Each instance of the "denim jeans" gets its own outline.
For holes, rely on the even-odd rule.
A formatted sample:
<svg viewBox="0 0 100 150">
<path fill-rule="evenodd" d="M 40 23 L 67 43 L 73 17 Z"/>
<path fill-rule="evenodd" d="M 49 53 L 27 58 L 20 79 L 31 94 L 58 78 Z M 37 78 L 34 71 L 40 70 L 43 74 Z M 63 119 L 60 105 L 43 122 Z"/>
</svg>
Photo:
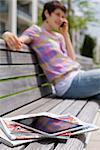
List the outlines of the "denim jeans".
<svg viewBox="0 0 100 150">
<path fill-rule="evenodd" d="M 65 94 L 61 97 L 65 99 L 66 98 L 78 99 L 83 98 L 87 98 L 94 97 L 95 99 L 99 99 L 100 101 L 100 69 L 94 69 L 92 70 L 81 72 L 77 74 L 72 82 L 72 83 L 69 89 L 64 93 Z"/>
</svg>

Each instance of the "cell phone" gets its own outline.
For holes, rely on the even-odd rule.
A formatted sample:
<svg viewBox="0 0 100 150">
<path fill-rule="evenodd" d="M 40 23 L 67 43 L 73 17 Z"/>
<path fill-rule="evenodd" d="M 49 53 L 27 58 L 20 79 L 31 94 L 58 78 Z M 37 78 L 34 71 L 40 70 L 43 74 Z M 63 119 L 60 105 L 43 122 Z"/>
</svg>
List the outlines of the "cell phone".
<svg viewBox="0 0 100 150">
<path fill-rule="evenodd" d="M 66 121 L 58 118 L 54 118 L 49 116 L 41 115 L 43 116 L 37 116 L 25 118 L 15 119 L 11 121 L 14 121 L 18 123 L 24 127 L 25 127 L 32 130 L 42 134 L 44 134 L 48 136 L 49 134 L 49 136 L 58 135 L 62 133 L 64 133 L 75 128 L 80 128 L 82 125 L 77 124 L 69 122 Z"/>
<path fill-rule="evenodd" d="M 63 21 L 61 25 L 59 26 L 62 27 L 63 27 L 65 22 Z"/>
</svg>

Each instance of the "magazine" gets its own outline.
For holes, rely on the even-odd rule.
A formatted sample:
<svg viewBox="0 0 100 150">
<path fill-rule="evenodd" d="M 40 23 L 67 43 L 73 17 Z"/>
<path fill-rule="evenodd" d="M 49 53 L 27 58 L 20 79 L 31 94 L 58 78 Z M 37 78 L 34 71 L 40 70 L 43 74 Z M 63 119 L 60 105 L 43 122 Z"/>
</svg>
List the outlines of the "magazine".
<svg viewBox="0 0 100 150">
<path fill-rule="evenodd" d="M 36 133 L 23 127 L 22 127 L 16 123 L 12 121 L 10 121 L 6 119 L 0 118 L 0 127 L 5 133 L 8 137 L 9 138 L 12 140 L 19 140 L 34 139 L 38 139 L 43 138 L 43 135 L 38 133 Z"/>
<path fill-rule="evenodd" d="M 37 141 L 36 139 L 32 139 L 22 140 L 10 140 L 6 134 L 5 134 L 1 128 L 0 129 L 0 142 L 1 142 L 11 147 L 18 146 L 22 144 L 30 142 Z"/>
</svg>

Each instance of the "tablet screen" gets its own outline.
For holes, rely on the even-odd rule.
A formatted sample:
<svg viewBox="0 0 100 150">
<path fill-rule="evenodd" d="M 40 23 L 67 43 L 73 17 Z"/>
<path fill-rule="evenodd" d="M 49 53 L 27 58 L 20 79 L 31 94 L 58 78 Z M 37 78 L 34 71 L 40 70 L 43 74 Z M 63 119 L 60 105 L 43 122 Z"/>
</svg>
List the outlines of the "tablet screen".
<svg viewBox="0 0 100 150">
<path fill-rule="evenodd" d="M 12 120 L 22 124 L 38 130 L 51 134 L 59 132 L 65 130 L 81 126 L 81 125 L 70 123 L 66 121 L 55 118 L 50 117 L 46 116 L 38 116 L 34 117 L 26 118 L 16 120 Z"/>
</svg>

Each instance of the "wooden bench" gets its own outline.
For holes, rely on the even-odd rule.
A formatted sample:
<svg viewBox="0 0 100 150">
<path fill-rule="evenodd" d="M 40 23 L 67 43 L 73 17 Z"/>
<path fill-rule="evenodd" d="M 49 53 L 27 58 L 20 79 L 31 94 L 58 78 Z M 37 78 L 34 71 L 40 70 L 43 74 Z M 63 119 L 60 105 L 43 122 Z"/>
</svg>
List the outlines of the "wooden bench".
<svg viewBox="0 0 100 150">
<path fill-rule="evenodd" d="M 7 117 L 21 114 L 36 113 L 42 112 L 46 111 L 58 114 L 63 114 L 70 113 L 73 115 L 77 116 L 82 120 L 88 122 L 93 122 L 94 119 L 97 111 L 99 107 L 98 103 L 94 100 L 88 101 L 88 99 L 84 100 L 74 100 L 67 99 L 65 100 L 58 98 L 53 94 L 51 85 L 48 82 L 39 65 L 35 55 L 33 51 L 32 51 L 25 45 L 23 46 L 21 51 L 13 51 L 7 48 L 5 42 L 2 40 L 0 40 L 0 116 L 5 116 Z M 27 144 L 26 144 L 13 148 L 8 147 L 2 143 L 0 143 L 0 150 L 12 150 L 10 149 L 17 150 L 52 150 L 80 150 L 84 149 L 87 134 L 80 134 L 82 135 L 75 136 L 66 141 L 50 140 L 43 140 L 39 142 L 34 142 Z"/>
</svg>

